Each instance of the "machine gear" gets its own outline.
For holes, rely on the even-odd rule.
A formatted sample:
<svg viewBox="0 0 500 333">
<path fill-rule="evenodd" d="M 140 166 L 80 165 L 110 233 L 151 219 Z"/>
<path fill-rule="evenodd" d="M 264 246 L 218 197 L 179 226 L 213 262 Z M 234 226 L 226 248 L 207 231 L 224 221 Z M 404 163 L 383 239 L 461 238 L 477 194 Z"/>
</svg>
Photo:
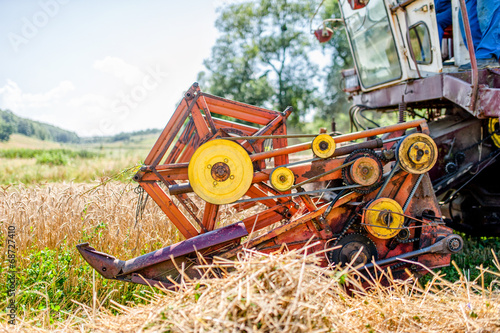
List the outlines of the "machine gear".
<svg viewBox="0 0 500 333">
<path fill-rule="evenodd" d="M 326 134 L 320 134 L 314 138 L 311 148 L 312 148 L 313 152 L 317 157 L 324 158 L 328 158 L 332 156 L 334 154 L 336 146 L 335 141 L 330 135 Z"/>
<path fill-rule="evenodd" d="M 342 169 L 342 178 L 347 185 L 352 185 L 356 184 L 363 185 L 362 187 L 353 188 L 354 191 L 359 193 L 366 194 L 371 192 L 378 188 L 383 182 L 382 178 L 383 176 L 383 169 L 381 160 L 378 154 L 370 149 L 361 149 L 353 151 L 345 160 L 346 163 L 356 160 L 351 166 Z"/>
<path fill-rule="evenodd" d="M 357 233 L 352 233 L 343 237 L 337 244 L 342 247 L 331 251 L 327 253 L 328 258 L 331 263 L 339 264 L 343 265 L 350 262 L 354 266 L 367 264 L 374 260 L 378 260 L 378 253 L 375 245 L 371 239 L 364 235 Z"/>
<path fill-rule="evenodd" d="M 276 167 L 271 173 L 269 178 L 271 183 L 272 187 L 278 191 L 282 192 L 287 191 L 293 186 L 295 181 L 295 177 L 293 173 L 289 168 L 283 167 Z"/>
<path fill-rule="evenodd" d="M 366 208 L 364 215 L 365 229 L 372 235 L 381 239 L 388 239 L 397 235 L 400 231 L 404 223 L 403 211 L 399 203 L 392 199 L 388 198 L 380 198 L 371 202 Z"/>
<path fill-rule="evenodd" d="M 429 171 L 434 166 L 437 161 L 438 155 L 438 150 L 435 142 L 430 136 L 422 133 L 414 133 L 407 136 L 398 144 L 397 151 L 398 159 L 400 167 L 407 172 L 413 174 L 422 174 Z"/>
</svg>

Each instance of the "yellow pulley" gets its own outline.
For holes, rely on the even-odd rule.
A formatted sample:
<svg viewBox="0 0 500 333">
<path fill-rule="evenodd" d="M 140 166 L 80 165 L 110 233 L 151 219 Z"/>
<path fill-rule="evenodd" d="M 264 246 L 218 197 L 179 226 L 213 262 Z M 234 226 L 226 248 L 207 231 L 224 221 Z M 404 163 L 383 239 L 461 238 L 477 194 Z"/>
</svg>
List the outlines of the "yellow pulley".
<svg viewBox="0 0 500 333">
<path fill-rule="evenodd" d="M 291 170 L 285 167 L 276 167 L 271 173 L 269 178 L 271 183 L 272 187 L 278 191 L 283 192 L 289 190 L 294 184 L 295 180 L 295 176 Z"/>
<path fill-rule="evenodd" d="M 335 145 L 335 141 L 330 135 L 326 134 L 319 134 L 319 135 L 315 137 L 312 143 L 312 147 L 311 147 L 314 153 L 317 157 L 324 158 L 328 158 L 332 156 L 334 154 L 336 146 Z"/>
<path fill-rule="evenodd" d="M 366 230 L 375 237 L 382 239 L 388 239 L 397 235 L 403 226 L 404 220 L 403 211 L 399 203 L 392 199 L 388 198 L 379 198 L 370 203 L 367 207 L 365 212 L 364 221 Z"/>
<path fill-rule="evenodd" d="M 491 136 L 492 140 L 495 145 L 495 146 L 500 147 L 500 134 L 497 134 L 496 132 L 499 128 L 499 119 L 497 118 L 490 118 L 488 122 L 488 131 Z"/>
<path fill-rule="evenodd" d="M 422 174 L 429 171 L 436 163 L 438 156 L 438 152 L 437 147 L 433 139 L 428 135 L 421 133 L 413 133 L 404 138 L 402 142 L 399 145 L 397 150 L 400 167 L 405 171 L 412 174 Z"/>
<path fill-rule="evenodd" d="M 198 148 L 192 156 L 188 166 L 188 175 L 191 187 L 195 193 L 207 202 L 214 204 L 226 204 L 234 202 L 243 196 L 251 186 L 253 177 L 253 167 L 251 159 L 245 149 L 235 142 L 222 139 L 217 139 L 205 143 Z"/>
</svg>

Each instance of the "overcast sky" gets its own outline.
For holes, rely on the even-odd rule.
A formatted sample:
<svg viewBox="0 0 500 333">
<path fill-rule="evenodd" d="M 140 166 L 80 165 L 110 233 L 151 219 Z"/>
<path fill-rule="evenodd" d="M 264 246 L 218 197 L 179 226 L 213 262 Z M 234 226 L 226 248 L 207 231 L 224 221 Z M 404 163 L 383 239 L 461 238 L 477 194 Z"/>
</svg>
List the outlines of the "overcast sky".
<svg viewBox="0 0 500 333">
<path fill-rule="evenodd" d="M 209 56 L 217 34 L 214 24 L 216 17 L 216 10 L 225 0 L 192 0 L 188 1 L 160 0 L 111 0 L 107 1 L 87 0 L 65 0 L 11 1 L 1 0 L 0 8 L 0 109 L 9 109 L 20 116 L 52 124 L 76 132 L 81 136 L 110 135 L 125 131 L 164 127 L 182 94 L 196 79 L 197 73 L 203 69 L 202 61 Z"/>
</svg>

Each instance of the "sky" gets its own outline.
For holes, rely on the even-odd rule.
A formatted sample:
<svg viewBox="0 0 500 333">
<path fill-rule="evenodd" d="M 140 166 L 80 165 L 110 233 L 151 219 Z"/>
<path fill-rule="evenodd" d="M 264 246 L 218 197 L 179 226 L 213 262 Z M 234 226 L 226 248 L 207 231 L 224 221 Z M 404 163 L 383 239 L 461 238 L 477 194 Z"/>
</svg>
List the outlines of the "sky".
<svg viewBox="0 0 500 333">
<path fill-rule="evenodd" d="M 217 15 L 216 8 L 228 1 L 220 0 L 192 0 L 188 1 L 160 0 L 110 0 L 106 1 L 88 0 L 19 0 L 14 1 L 0 0 L 0 110 L 8 109 L 20 116 L 55 125 L 75 132 L 81 136 L 101 136 L 152 128 L 164 128 L 182 95 L 196 80 L 198 73 L 204 69 L 203 60 L 209 57 L 211 49 L 217 37 L 217 31 L 214 26 Z"/>
</svg>

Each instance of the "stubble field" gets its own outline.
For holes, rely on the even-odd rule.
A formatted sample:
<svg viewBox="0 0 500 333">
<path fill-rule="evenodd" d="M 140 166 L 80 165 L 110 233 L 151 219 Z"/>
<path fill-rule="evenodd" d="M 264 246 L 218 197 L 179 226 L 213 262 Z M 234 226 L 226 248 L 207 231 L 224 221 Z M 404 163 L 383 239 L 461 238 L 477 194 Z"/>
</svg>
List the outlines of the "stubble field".
<svg viewBox="0 0 500 333">
<path fill-rule="evenodd" d="M 196 282 L 185 278 L 178 292 L 164 291 L 104 279 L 95 274 L 79 255 L 75 247 L 79 243 L 88 242 L 97 249 L 125 260 L 180 241 L 182 237 L 152 200 L 148 200 L 141 218 L 136 220 L 138 194 L 134 191 L 136 184 L 127 181 L 128 173 L 112 181 L 110 177 L 133 163 L 135 156 L 122 157 L 120 167 L 114 166 L 103 173 L 92 167 L 108 165 L 109 156 L 86 160 L 70 159 L 68 164 L 57 166 L 61 171 L 71 166 L 75 169 L 48 182 L 3 181 L 0 190 L 0 240 L 1 258 L 0 285 L 6 286 L 10 261 L 7 249 L 9 227 L 15 226 L 16 260 L 16 286 L 17 326 L 9 325 L 7 288 L 2 288 L 0 327 L 3 331 L 42 332 L 50 331 L 107 332 L 198 332 L 202 331 L 295 332 L 323 331 L 342 332 L 410 332 L 415 331 L 438 332 L 492 332 L 500 330 L 500 292 L 498 286 L 500 266 L 495 258 L 500 248 L 498 239 L 469 239 L 463 253 L 453 256 L 456 266 L 434 272 L 419 280 L 394 281 L 388 286 L 382 286 L 375 276 L 368 289 L 361 285 L 362 278 L 346 270 L 320 268 L 314 264 L 316 259 L 299 252 L 291 252 L 266 256 L 248 250 L 241 255 L 234 271 L 226 271 L 227 261 L 217 261 L 218 271 L 226 272 L 223 278 L 212 278 L 211 267 L 199 268 L 206 272 L 206 277 Z M 244 217 L 224 208 L 220 223 L 234 223 Z M 22 168 L 23 163 L 38 165 L 33 159 L 28 159 L 15 169 L 18 175 L 32 170 Z M 74 170 L 87 171 L 88 179 L 75 181 Z M 1 168 L 13 167 L 11 162 L 2 164 Z M 46 172 L 53 172 L 49 163 Z"/>
</svg>

